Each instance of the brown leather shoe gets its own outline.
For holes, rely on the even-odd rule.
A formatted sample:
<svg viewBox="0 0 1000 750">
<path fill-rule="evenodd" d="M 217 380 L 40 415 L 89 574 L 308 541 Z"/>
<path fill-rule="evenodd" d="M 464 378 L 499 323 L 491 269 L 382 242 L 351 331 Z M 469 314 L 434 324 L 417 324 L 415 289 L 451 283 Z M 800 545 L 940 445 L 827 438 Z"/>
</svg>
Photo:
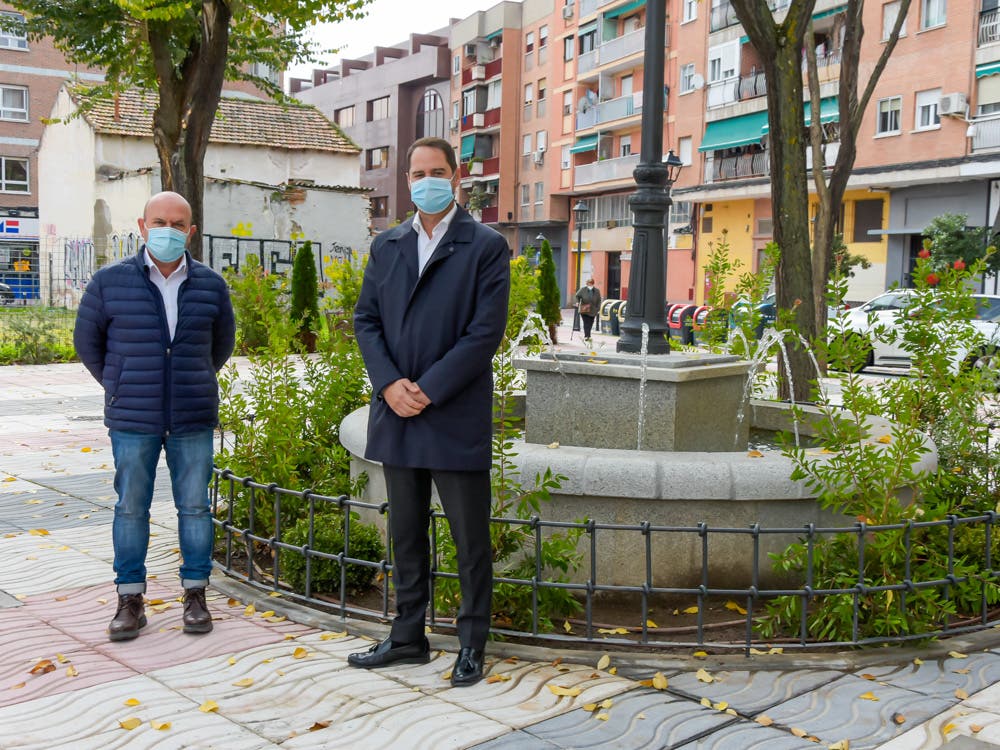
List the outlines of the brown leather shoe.
<svg viewBox="0 0 1000 750">
<path fill-rule="evenodd" d="M 183 629 L 185 633 L 209 633 L 213 627 L 211 615 L 207 608 L 205 596 L 205 588 L 190 588 L 185 590 L 184 598 Z"/>
<path fill-rule="evenodd" d="M 139 630 L 147 624 L 147 619 L 144 612 L 144 598 L 142 593 L 118 595 L 118 607 L 115 615 L 108 628 L 109 640 L 114 641 L 121 641 L 135 639 L 139 634 Z"/>
</svg>

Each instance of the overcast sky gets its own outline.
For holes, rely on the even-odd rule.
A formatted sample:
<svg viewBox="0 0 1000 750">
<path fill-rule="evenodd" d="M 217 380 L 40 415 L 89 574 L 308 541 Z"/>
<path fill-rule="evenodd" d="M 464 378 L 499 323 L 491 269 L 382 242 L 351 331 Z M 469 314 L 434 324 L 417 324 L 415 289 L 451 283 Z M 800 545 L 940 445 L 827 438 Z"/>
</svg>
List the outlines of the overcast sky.
<svg viewBox="0 0 1000 750">
<path fill-rule="evenodd" d="M 368 14 L 364 19 L 333 25 L 318 25 L 312 36 L 324 49 L 341 48 L 338 53 L 325 56 L 323 62 L 331 64 L 343 57 L 360 57 L 373 52 L 376 45 L 387 46 L 407 40 L 411 33 L 426 33 L 445 27 L 450 18 L 465 18 L 479 10 L 485 10 L 497 4 L 502 0 L 374 0 L 367 6 Z M 290 77 L 310 77 L 314 64 L 290 66 L 288 73 Z"/>
</svg>

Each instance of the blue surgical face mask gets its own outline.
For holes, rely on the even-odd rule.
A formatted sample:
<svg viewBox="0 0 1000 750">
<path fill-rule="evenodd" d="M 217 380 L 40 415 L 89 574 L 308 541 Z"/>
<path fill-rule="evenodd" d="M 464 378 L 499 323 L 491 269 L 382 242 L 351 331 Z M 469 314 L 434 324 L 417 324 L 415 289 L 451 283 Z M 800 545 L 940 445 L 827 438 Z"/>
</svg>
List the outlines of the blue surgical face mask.
<svg viewBox="0 0 1000 750">
<path fill-rule="evenodd" d="M 146 246 L 153 258 L 162 262 L 169 263 L 178 260 L 184 253 L 188 236 L 185 232 L 169 227 L 153 227 L 148 229 L 148 238 L 146 242 Z"/>
<path fill-rule="evenodd" d="M 428 176 L 413 182 L 410 187 L 412 200 L 419 210 L 426 214 L 437 214 L 449 208 L 454 199 L 454 189 L 450 180 L 445 178 Z"/>
</svg>

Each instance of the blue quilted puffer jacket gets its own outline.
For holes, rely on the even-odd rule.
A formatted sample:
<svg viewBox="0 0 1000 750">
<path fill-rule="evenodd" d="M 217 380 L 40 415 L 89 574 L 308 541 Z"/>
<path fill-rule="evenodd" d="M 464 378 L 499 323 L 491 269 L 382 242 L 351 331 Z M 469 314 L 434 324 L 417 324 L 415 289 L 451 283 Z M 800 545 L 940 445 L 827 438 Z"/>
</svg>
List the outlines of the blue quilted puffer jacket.
<svg viewBox="0 0 1000 750">
<path fill-rule="evenodd" d="M 98 271 L 87 286 L 78 311 L 74 333 L 74 346 L 83 363 L 105 390 L 105 423 L 111 430 L 127 430 L 164 435 L 215 428 L 218 420 L 218 386 L 216 375 L 233 351 L 235 336 L 234 314 L 225 282 L 217 272 L 187 256 L 188 276 L 178 291 L 178 319 L 174 337 L 170 341 L 162 297 L 150 279 L 141 248 L 139 254 Z"/>
</svg>

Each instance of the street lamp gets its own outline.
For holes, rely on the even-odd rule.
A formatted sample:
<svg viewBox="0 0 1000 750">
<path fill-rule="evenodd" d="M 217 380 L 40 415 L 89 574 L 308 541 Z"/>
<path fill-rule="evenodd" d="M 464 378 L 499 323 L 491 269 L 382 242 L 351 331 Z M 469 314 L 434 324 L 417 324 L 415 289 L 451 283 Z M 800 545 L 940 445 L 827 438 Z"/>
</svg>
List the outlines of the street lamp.
<svg viewBox="0 0 1000 750">
<path fill-rule="evenodd" d="M 544 235 L 540 231 L 535 239 L 536 245 L 533 261 L 533 265 L 537 267 L 540 261 L 540 254 L 542 249 L 542 245 L 546 239 Z"/>
<path fill-rule="evenodd" d="M 582 255 L 582 237 L 583 223 L 586 219 L 589 213 L 589 207 L 586 202 L 581 199 L 571 209 L 574 215 L 574 220 L 577 231 L 576 265 L 575 286 L 572 292 L 573 296 L 571 299 L 575 299 L 575 294 L 581 287 Z M 578 308 L 574 303 L 574 315 L 572 331 L 579 331 L 581 328 Z"/>
<path fill-rule="evenodd" d="M 633 215 L 634 231 L 626 316 L 617 345 L 617 351 L 636 353 L 642 350 L 642 330 L 645 324 L 649 330 L 647 351 L 651 354 L 664 354 L 670 351 L 665 305 L 666 251 L 664 239 L 664 219 L 671 205 L 670 190 L 682 163 L 671 151 L 663 161 L 664 59 L 666 0 L 646 0 L 647 13 L 645 37 L 643 103 L 641 126 L 641 161 L 633 173 L 637 188 L 629 202 Z"/>
</svg>

